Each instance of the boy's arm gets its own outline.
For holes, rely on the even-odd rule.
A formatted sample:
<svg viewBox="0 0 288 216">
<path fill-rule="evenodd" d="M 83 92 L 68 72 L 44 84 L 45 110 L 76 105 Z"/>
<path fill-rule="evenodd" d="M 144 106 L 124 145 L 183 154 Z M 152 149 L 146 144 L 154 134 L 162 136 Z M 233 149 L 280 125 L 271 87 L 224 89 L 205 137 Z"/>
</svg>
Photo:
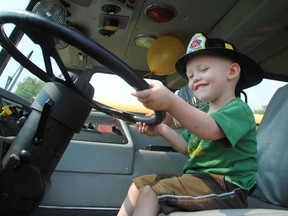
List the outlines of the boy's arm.
<svg viewBox="0 0 288 216">
<path fill-rule="evenodd" d="M 161 128 L 160 135 L 178 152 L 184 154 L 182 155 L 187 155 L 187 141 L 179 134 L 174 130 L 172 129 L 168 126 L 164 124 L 163 125 Z"/>
<path fill-rule="evenodd" d="M 148 108 L 155 110 L 166 110 L 170 114 L 178 121 L 179 121 L 182 127 L 187 129 L 191 132 L 197 136 L 202 139 L 209 140 L 217 140 L 225 137 L 225 135 L 220 127 L 214 119 L 208 114 L 190 105 L 181 98 L 169 90 L 165 87 L 161 85 L 151 85 L 152 88 L 140 91 L 136 91 L 131 94 L 136 96 L 140 102 L 141 102 Z"/>
<path fill-rule="evenodd" d="M 167 111 L 177 120 L 180 122 L 183 127 L 190 131 L 197 136 L 202 139 L 209 140 L 216 140 L 225 137 L 225 135 L 220 127 L 217 123 L 209 114 L 202 111 L 188 104 L 180 98 L 175 97 L 173 100 Z"/>
<path fill-rule="evenodd" d="M 166 113 L 166 118 L 164 119 L 162 123 L 167 124 L 165 125 L 171 126 L 173 122 L 173 117 L 168 113 Z"/>
</svg>

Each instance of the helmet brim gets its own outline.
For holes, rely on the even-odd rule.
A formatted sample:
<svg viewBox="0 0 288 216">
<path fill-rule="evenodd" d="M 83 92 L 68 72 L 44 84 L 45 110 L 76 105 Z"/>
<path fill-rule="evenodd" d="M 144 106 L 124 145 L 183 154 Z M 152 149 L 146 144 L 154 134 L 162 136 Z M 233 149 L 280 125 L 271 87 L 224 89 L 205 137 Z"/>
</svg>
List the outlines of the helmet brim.
<svg viewBox="0 0 288 216">
<path fill-rule="evenodd" d="M 243 54 L 234 50 L 227 49 L 223 48 L 208 48 L 204 49 L 201 49 L 184 55 L 177 60 L 175 67 L 176 67 L 176 71 L 185 79 L 187 79 L 186 70 L 186 65 L 188 61 L 197 56 L 202 55 L 213 55 L 222 56 L 231 59 L 239 64 L 241 68 L 241 73 L 240 78 L 237 85 L 237 89 L 240 90 L 245 89 L 258 84 L 263 80 L 263 76 L 264 72 L 261 66 L 254 61 L 254 60 Z"/>
</svg>

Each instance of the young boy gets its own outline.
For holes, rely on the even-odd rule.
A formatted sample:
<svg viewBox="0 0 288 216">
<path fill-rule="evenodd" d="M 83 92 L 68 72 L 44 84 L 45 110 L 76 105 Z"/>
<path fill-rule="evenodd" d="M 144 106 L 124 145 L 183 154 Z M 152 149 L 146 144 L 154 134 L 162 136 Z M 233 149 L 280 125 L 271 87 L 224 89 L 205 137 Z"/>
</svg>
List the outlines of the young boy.
<svg viewBox="0 0 288 216">
<path fill-rule="evenodd" d="M 263 69 L 250 58 L 236 51 L 233 45 L 223 40 L 206 38 L 203 34 L 197 33 L 192 38 L 188 46 L 186 54 L 179 59 L 176 64 L 176 69 L 178 73 L 189 81 L 188 85 L 198 99 L 208 102 L 202 111 L 190 105 L 163 86 L 153 84 L 150 89 L 133 93 L 146 107 L 156 110 L 166 110 L 186 129 L 181 136 L 164 123 L 153 127 L 140 123 L 136 124 L 140 132 L 152 136 L 161 136 L 169 142 L 171 146 L 181 153 L 189 157 L 184 166 L 182 176 L 156 174 L 141 176 L 134 180 L 122 205 L 118 215 L 156 215 L 161 211 L 167 214 L 176 210 L 196 211 L 201 210 L 231 208 L 246 208 L 248 192 L 254 187 L 256 181 L 255 174 L 257 169 L 256 156 L 257 152 L 256 145 L 256 128 L 252 111 L 241 99 L 236 97 L 242 89 L 258 84 L 262 79 Z"/>
</svg>

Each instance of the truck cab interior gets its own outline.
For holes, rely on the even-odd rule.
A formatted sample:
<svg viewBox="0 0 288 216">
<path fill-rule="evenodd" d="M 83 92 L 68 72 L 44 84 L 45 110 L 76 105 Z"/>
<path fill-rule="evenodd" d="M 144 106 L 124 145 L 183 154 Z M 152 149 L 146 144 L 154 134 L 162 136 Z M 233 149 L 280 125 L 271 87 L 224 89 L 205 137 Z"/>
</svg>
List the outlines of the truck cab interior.
<svg viewBox="0 0 288 216">
<path fill-rule="evenodd" d="M 205 215 L 288 215 L 288 198 L 287 194 L 288 162 L 287 130 L 288 124 L 288 27 L 288 1 L 280 0 L 140 0 L 16 0 L 10 1 L 0 0 L 0 157 L 0 215 L 7 216 L 15 215 L 20 216 L 109 216 L 116 215 L 126 195 L 133 178 L 147 173 L 168 173 L 181 174 L 183 165 L 187 158 L 170 147 L 169 143 L 160 137 L 152 137 L 139 133 L 135 125 L 136 122 L 144 122 L 151 125 L 157 125 L 165 119 L 166 114 L 165 110 L 149 110 L 134 98 L 133 102 L 129 99 L 132 89 L 143 90 L 149 88 L 149 82 L 160 82 L 173 92 L 187 85 L 187 81 L 175 72 L 175 61 L 183 55 L 192 36 L 198 31 L 212 38 L 220 38 L 232 42 L 238 50 L 256 61 L 264 70 L 262 83 L 266 83 L 264 90 L 254 90 L 258 95 L 250 93 L 250 89 L 245 89 L 241 97 L 249 105 L 266 98 L 261 111 L 254 109 L 257 126 L 258 169 L 257 174 L 257 188 L 248 196 L 248 209 L 220 209 L 192 212 L 177 211 L 170 214 L 174 216 Z M 184 130 L 172 126 L 179 134 Z"/>
</svg>

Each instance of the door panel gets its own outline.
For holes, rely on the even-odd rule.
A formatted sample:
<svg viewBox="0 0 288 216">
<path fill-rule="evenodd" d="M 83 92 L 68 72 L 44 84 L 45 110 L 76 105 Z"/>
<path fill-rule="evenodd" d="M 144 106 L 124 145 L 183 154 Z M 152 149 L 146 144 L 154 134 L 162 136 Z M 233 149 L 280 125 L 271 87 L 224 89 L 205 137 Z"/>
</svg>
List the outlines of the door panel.
<svg viewBox="0 0 288 216">
<path fill-rule="evenodd" d="M 116 135 L 111 133 L 104 140 L 102 136 L 105 132 L 97 133 L 93 138 L 83 138 L 83 130 L 79 133 L 84 140 L 78 140 L 79 136 L 75 135 L 63 156 L 51 178 L 51 187 L 44 198 L 36 215 L 49 215 L 52 211 L 54 215 L 62 215 L 69 212 L 73 215 L 104 215 L 108 214 L 115 215 L 123 201 L 133 178 L 140 175 L 151 173 L 170 173 L 181 174 L 183 164 L 187 158 L 176 152 L 152 151 L 146 150 L 146 146 L 151 145 L 168 146 L 168 143 L 159 137 L 149 137 L 139 133 L 135 126 L 118 119 L 117 126 L 122 134 L 119 140 L 127 140 L 126 144 L 124 142 L 116 143 L 115 138 L 112 138 L 113 143 L 109 141 L 109 136 L 113 137 Z M 105 125 L 114 124 L 116 120 L 104 114 L 96 113 L 92 113 L 86 123 L 92 123 L 97 129 L 99 124 Z"/>
</svg>

